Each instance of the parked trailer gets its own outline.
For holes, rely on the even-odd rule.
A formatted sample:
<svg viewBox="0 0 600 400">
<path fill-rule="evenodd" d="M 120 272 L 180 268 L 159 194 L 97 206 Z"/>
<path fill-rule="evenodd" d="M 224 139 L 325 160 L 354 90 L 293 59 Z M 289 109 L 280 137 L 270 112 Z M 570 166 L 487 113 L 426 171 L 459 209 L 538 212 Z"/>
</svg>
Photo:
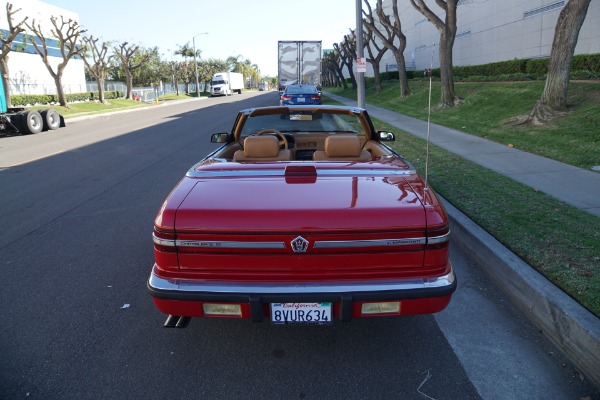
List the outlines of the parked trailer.
<svg viewBox="0 0 600 400">
<path fill-rule="evenodd" d="M 33 110 L 28 110 L 22 107 L 12 108 L 7 107 L 3 84 L 0 79 L 0 133 L 10 133 L 33 134 L 48 130 L 54 130 L 65 126 L 64 118 L 55 110 L 51 108 L 45 109 L 39 111 Z"/>
</svg>

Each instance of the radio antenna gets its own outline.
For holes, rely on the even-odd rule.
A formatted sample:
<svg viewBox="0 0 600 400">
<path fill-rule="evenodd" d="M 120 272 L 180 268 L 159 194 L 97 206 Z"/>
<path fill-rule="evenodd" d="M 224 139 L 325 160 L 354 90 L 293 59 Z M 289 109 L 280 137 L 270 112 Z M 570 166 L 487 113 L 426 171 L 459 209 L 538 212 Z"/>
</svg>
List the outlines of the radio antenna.
<svg viewBox="0 0 600 400">
<path fill-rule="evenodd" d="M 428 180 L 428 170 L 429 152 L 430 132 L 431 110 L 432 86 L 432 80 L 433 60 L 435 48 L 435 43 L 434 41 L 432 48 L 430 68 L 427 72 L 429 77 L 429 84 L 428 107 L 427 132 L 426 141 L 426 151 L 425 174 L 425 186 L 424 190 L 425 192 L 429 191 Z"/>
</svg>

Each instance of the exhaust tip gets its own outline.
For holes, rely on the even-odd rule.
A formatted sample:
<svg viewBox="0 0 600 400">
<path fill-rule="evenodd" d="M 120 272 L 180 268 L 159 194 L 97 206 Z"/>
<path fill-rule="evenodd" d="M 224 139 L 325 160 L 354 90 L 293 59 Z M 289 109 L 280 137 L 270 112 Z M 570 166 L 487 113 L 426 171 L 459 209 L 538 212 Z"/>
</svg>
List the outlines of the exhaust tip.
<svg viewBox="0 0 600 400">
<path fill-rule="evenodd" d="M 179 316 L 169 315 L 166 320 L 163 326 L 166 328 L 182 328 L 180 329 L 186 328 L 189 323 L 191 319 L 191 317 Z"/>
</svg>

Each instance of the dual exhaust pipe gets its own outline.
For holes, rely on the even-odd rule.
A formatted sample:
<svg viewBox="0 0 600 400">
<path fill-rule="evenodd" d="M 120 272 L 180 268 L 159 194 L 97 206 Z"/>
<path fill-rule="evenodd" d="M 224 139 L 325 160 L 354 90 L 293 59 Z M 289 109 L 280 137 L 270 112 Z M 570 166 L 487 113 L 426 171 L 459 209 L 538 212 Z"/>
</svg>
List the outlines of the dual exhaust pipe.
<svg viewBox="0 0 600 400">
<path fill-rule="evenodd" d="M 166 320 L 164 324 L 165 329 L 166 328 L 180 328 L 182 329 L 187 327 L 191 319 L 191 317 L 181 316 L 169 315 Z"/>
</svg>

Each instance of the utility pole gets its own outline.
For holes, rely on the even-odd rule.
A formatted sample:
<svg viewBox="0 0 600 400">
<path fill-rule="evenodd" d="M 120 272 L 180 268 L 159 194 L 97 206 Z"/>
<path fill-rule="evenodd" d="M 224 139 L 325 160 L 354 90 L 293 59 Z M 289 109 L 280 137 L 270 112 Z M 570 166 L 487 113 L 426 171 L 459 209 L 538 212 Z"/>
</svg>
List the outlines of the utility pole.
<svg viewBox="0 0 600 400">
<path fill-rule="evenodd" d="M 364 56 L 363 30 L 362 11 L 362 0 L 356 0 L 356 50 L 357 58 L 356 62 L 357 66 L 357 106 L 360 108 L 365 108 L 365 79 L 364 81 L 365 73 L 363 72 L 359 72 L 359 60 L 363 60 Z"/>
<path fill-rule="evenodd" d="M 199 98 L 200 97 L 199 86 L 198 67 L 197 62 L 197 56 L 195 42 L 195 37 L 200 36 L 198 35 L 208 34 L 208 32 L 204 32 L 198 34 L 193 37 L 193 46 L 194 56 L 195 74 L 196 94 L 197 98 Z"/>
</svg>

